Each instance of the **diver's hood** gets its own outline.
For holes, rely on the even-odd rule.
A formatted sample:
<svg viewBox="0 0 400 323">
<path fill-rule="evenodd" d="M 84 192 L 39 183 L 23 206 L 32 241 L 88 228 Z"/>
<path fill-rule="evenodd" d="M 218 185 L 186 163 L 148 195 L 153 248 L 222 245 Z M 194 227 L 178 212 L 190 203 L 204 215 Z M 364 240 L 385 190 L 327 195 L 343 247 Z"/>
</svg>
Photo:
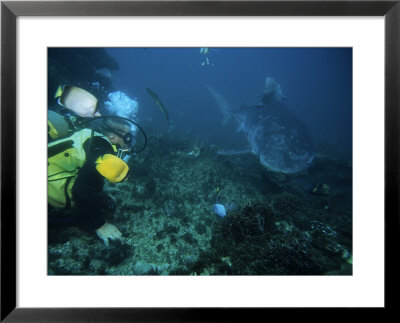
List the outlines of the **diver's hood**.
<svg viewBox="0 0 400 323">
<path fill-rule="evenodd" d="M 105 124 L 106 128 L 110 128 L 110 130 L 116 133 L 120 136 L 125 140 L 129 137 L 131 138 L 127 144 L 131 146 L 130 151 L 125 154 L 129 155 L 133 153 L 137 154 L 137 153 L 141 152 L 146 148 L 147 144 L 147 137 L 144 131 L 139 124 L 134 121 L 130 119 L 118 116 L 99 116 L 101 117 L 85 118 L 79 125 L 83 126 L 90 123 L 102 122 L 101 124 L 99 123 L 92 128 L 100 127 L 104 126 L 103 120 L 115 120 L 125 123 L 123 124 L 129 123 L 135 127 L 135 131 L 137 128 L 142 133 L 144 141 L 143 146 L 139 149 L 134 149 L 134 145 L 135 141 L 133 140 L 133 136 L 131 132 L 133 128 L 130 128 L 130 132 L 124 135 L 118 131 L 119 130 L 112 126 Z M 122 155 L 121 158 L 125 158 Z"/>
</svg>

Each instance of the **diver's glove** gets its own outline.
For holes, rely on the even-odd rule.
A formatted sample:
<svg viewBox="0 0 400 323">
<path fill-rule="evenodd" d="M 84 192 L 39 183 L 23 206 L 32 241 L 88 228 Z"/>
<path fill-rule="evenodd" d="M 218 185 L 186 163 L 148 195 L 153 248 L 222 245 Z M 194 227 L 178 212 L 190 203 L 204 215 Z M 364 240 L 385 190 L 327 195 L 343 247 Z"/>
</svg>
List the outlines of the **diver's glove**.
<svg viewBox="0 0 400 323">
<path fill-rule="evenodd" d="M 105 223 L 105 224 L 96 230 L 96 232 L 97 236 L 101 239 L 107 248 L 111 247 L 110 246 L 109 240 L 114 241 L 119 240 L 122 244 L 122 234 L 114 225 L 107 223 Z"/>
</svg>

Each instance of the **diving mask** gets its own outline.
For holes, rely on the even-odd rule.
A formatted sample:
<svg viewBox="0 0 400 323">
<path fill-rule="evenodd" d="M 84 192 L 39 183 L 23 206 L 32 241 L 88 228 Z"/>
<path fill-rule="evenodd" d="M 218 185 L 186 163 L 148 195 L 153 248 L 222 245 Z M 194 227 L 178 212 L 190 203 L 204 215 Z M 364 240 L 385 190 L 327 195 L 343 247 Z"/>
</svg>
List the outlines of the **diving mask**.
<svg viewBox="0 0 400 323">
<path fill-rule="evenodd" d="M 126 144 L 130 146 L 133 144 L 133 136 L 131 132 L 129 132 L 124 135 L 113 129 L 110 130 L 117 135 L 122 138 L 125 143 Z"/>
<path fill-rule="evenodd" d="M 117 153 L 117 157 L 121 159 L 125 162 L 127 163 L 131 157 L 132 151 L 131 149 L 126 149 L 118 148 Z"/>
</svg>

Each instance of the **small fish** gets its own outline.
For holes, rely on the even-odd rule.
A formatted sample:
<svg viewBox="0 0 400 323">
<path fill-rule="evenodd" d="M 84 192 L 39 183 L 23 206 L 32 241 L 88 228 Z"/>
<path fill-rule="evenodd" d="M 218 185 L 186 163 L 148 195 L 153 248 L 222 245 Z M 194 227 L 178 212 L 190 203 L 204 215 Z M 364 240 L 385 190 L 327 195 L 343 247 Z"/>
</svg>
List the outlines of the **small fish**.
<svg viewBox="0 0 400 323">
<path fill-rule="evenodd" d="M 331 189 L 329 185 L 320 182 L 316 182 L 315 180 L 308 178 L 302 178 L 298 177 L 300 178 L 295 178 L 290 181 L 290 182 L 296 186 L 301 188 L 306 192 L 315 195 L 320 195 L 325 196 L 330 195 L 331 191 Z"/>
<path fill-rule="evenodd" d="M 163 113 L 166 118 L 167 122 L 168 122 L 168 126 L 170 126 L 170 123 L 168 113 L 164 105 L 161 100 L 156 93 L 151 90 L 148 88 L 147 87 L 147 91 L 154 100 L 157 105 L 162 113 Z"/>
<path fill-rule="evenodd" d="M 309 193 L 317 195 L 329 195 L 330 193 L 330 189 L 329 185 L 321 183 L 317 183 L 309 192 Z"/>
<path fill-rule="evenodd" d="M 221 194 L 222 190 L 219 186 L 218 188 L 217 186 L 216 191 L 217 197 L 216 195 L 217 203 L 218 203 L 219 198 Z"/>
<path fill-rule="evenodd" d="M 213 211 L 218 215 L 221 217 L 225 217 L 226 215 L 226 210 L 224 206 L 224 205 L 218 203 L 213 205 Z"/>
<path fill-rule="evenodd" d="M 98 110 L 98 101 L 96 97 L 87 91 L 77 87 L 76 86 L 60 85 L 57 90 L 54 98 L 57 99 L 59 104 L 72 111 L 78 115 L 82 117 L 89 117 L 100 116 L 100 112 Z"/>
</svg>

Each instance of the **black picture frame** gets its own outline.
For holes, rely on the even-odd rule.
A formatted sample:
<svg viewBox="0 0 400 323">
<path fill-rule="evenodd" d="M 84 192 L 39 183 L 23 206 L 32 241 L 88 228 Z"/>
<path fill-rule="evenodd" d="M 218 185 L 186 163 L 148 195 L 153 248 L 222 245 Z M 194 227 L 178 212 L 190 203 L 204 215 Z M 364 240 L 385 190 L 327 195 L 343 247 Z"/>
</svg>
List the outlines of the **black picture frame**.
<svg viewBox="0 0 400 323">
<path fill-rule="evenodd" d="M 399 165 L 400 159 L 399 138 L 400 78 L 400 0 L 390 1 L 270 1 L 262 1 L 88 1 L 2 1 L 1 6 L 1 322 L 84 322 L 88 321 L 105 322 L 157 321 L 233 321 L 238 319 L 237 309 L 136 308 L 62 308 L 58 309 L 42 308 L 16 308 L 16 185 L 16 71 L 16 20 L 18 16 L 384 16 L 385 22 L 385 307 L 374 312 L 382 319 L 382 310 L 395 310 L 396 303 L 395 298 L 399 280 L 395 262 L 399 254 Z M 245 315 L 263 315 L 259 309 L 246 309 L 258 312 Z"/>
</svg>

